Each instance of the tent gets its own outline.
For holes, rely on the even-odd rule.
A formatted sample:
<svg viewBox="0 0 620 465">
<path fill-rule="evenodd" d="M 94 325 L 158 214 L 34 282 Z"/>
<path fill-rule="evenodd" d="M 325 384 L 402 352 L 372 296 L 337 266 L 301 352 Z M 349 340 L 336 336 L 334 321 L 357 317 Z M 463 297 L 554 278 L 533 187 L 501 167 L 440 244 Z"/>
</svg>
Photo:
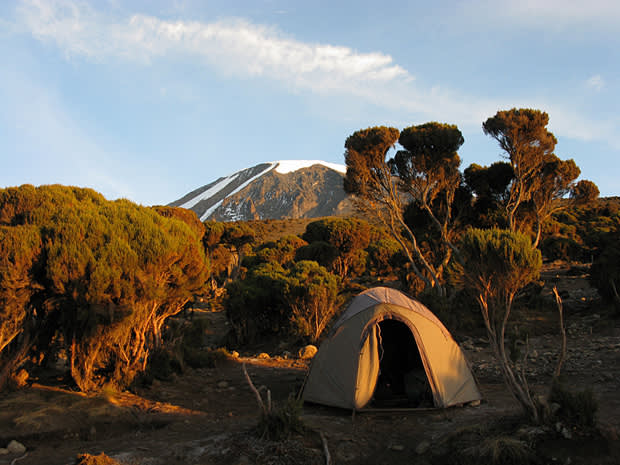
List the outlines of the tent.
<svg viewBox="0 0 620 465">
<path fill-rule="evenodd" d="M 355 297 L 337 321 L 314 357 L 303 392 L 304 401 L 357 410 L 370 406 L 447 407 L 482 399 L 477 386 L 463 353 L 446 328 L 432 312 L 419 302 L 394 289 L 383 287 L 378 287 L 364 291 Z M 398 405 L 382 403 L 383 399 L 404 402 Z"/>
</svg>

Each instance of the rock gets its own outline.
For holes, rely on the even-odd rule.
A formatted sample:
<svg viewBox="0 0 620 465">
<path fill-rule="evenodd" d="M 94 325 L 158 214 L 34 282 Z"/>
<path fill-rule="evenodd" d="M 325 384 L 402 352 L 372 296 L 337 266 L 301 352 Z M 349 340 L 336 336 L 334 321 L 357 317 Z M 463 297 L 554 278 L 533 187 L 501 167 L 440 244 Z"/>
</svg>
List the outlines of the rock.
<svg viewBox="0 0 620 465">
<path fill-rule="evenodd" d="M 424 440 L 417 445 L 417 446 L 415 450 L 418 455 L 421 455 L 425 453 L 429 450 L 430 446 L 430 444 L 428 441 Z"/>
<path fill-rule="evenodd" d="M 477 407 L 481 405 L 481 400 L 477 399 L 479 400 L 470 401 L 468 405 L 473 407 Z"/>
<path fill-rule="evenodd" d="M 304 359 L 305 360 L 310 359 L 314 357 L 318 351 L 317 347 L 313 345 L 307 345 L 299 350 L 298 355 L 300 359 Z"/>
<path fill-rule="evenodd" d="M 270 355 L 264 352 L 259 354 L 258 354 L 257 358 L 261 360 L 267 360 L 271 358 Z"/>
<path fill-rule="evenodd" d="M 29 374 L 25 369 L 21 369 L 16 375 L 14 379 L 16 386 L 19 388 L 25 387 L 29 378 Z"/>
<path fill-rule="evenodd" d="M 404 446 L 399 444 L 394 444 L 390 446 L 390 449 L 394 451 L 404 451 Z"/>
<path fill-rule="evenodd" d="M 353 462 L 357 460 L 359 452 L 359 447 L 351 442 L 347 441 L 339 444 L 336 448 L 335 452 L 335 456 L 338 462 L 343 462 L 345 463 L 349 462 Z"/>
<path fill-rule="evenodd" d="M 26 447 L 22 444 L 16 440 L 12 440 L 8 445 L 7 448 L 8 452 L 14 454 L 22 454 L 26 451 Z"/>
<path fill-rule="evenodd" d="M 217 383 L 217 388 L 223 389 L 227 388 L 229 384 L 228 383 L 227 381 L 221 381 Z"/>
<path fill-rule="evenodd" d="M 250 458 L 245 455 L 241 455 L 236 463 L 236 465 L 249 465 L 252 463 L 250 459 Z"/>
<path fill-rule="evenodd" d="M 0 448 L 0 456 L 9 454 L 9 453 L 8 449 L 4 448 Z"/>
</svg>

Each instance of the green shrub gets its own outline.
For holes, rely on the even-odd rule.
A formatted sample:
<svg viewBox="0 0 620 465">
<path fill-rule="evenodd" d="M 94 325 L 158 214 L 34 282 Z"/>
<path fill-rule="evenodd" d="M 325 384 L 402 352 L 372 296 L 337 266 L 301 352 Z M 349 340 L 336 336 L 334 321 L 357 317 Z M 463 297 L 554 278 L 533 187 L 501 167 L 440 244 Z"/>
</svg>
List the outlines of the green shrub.
<svg viewBox="0 0 620 465">
<path fill-rule="evenodd" d="M 301 418 L 303 411 L 303 401 L 296 399 L 294 395 L 290 395 L 283 405 L 267 412 L 262 412 L 257 428 L 257 432 L 261 437 L 269 440 L 278 441 L 289 438 L 294 433 L 302 434 L 305 430 L 305 426 Z"/>
</svg>

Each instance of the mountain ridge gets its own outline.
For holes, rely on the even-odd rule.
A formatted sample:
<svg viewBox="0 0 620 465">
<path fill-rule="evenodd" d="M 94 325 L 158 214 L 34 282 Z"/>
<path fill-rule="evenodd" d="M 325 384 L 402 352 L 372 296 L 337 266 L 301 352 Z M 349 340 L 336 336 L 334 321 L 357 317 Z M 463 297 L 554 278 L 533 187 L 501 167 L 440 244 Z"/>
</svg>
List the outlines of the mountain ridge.
<svg viewBox="0 0 620 465">
<path fill-rule="evenodd" d="M 262 163 L 236 172 L 193 190 L 169 205 L 193 210 L 201 220 L 232 221 L 266 219 L 310 218 L 326 216 L 345 216 L 353 213 L 352 201 L 343 189 L 343 181 L 346 170 L 344 165 L 315 160 L 281 160 Z"/>
</svg>

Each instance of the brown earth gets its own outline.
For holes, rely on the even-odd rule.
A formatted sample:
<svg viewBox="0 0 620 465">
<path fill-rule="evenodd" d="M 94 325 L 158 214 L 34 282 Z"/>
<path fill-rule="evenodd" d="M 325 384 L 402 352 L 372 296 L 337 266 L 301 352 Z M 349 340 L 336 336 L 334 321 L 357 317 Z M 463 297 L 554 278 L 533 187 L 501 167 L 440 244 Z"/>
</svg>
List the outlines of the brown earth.
<svg viewBox="0 0 620 465">
<path fill-rule="evenodd" d="M 480 406 L 434 410 L 352 414 L 347 411 L 305 404 L 302 417 L 307 432 L 276 442 L 260 438 L 255 432 L 259 411 L 257 402 L 243 375 L 242 364 L 246 364 L 250 376 L 265 398 L 269 389 L 275 405 L 282 405 L 289 395 L 298 393 L 305 378 L 307 363 L 292 356 L 273 356 L 269 359 L 244 356 L 219 363 L 216 368 L 189 370 L 168 382 L 158 382 L 135 393 L 105 392 L 96 396 L 89 396 L 63 388 L 60 380 L 40 380 L 23 389 L 0 396 L 0 448 L 15 438 L 27 447 L 26 455 L 0 455 L 0 465 L 74 464 L 78 453 L 105 454 L 126 465 L 223 464 L 324 464 L 326 443 L 333 464 L 378 464 L 445 463 L 451 449 L 477 446 L 458 443 L 456 432 L 474 432 L 480 437 L 517 420 L 520 409 L 505 389 L 484 337 L 457 337 L 477 376 L 484 401 Z M 556 284 L 564 301 L 569 354 L 563 369 L 564 382 L 573 390 L 592 389 L 599 403 L 598 422 L 600 434 L 586 436 L 558 427 L 556 432 L 521 428 L 522 438 L 543 434 L 544 439 L 537 449 L 541 463 L 620 463 L 620 323 L 598 307 L 598 297 L 589 287 L 584 270 L 557 265 L 547 266 L 544 275 L 546 293 Z M 533 389 L 543 389 L 553 372 L 559 344 L 556 314 L 542 311 L 519 316 L 523 321 L 522 331 L 529 333 L 528 359 Z M 215 332 L 220 335 L 225 323 L 222 314 L 214 313 L 207 316 L 214 321 Z"/>
</svg>

